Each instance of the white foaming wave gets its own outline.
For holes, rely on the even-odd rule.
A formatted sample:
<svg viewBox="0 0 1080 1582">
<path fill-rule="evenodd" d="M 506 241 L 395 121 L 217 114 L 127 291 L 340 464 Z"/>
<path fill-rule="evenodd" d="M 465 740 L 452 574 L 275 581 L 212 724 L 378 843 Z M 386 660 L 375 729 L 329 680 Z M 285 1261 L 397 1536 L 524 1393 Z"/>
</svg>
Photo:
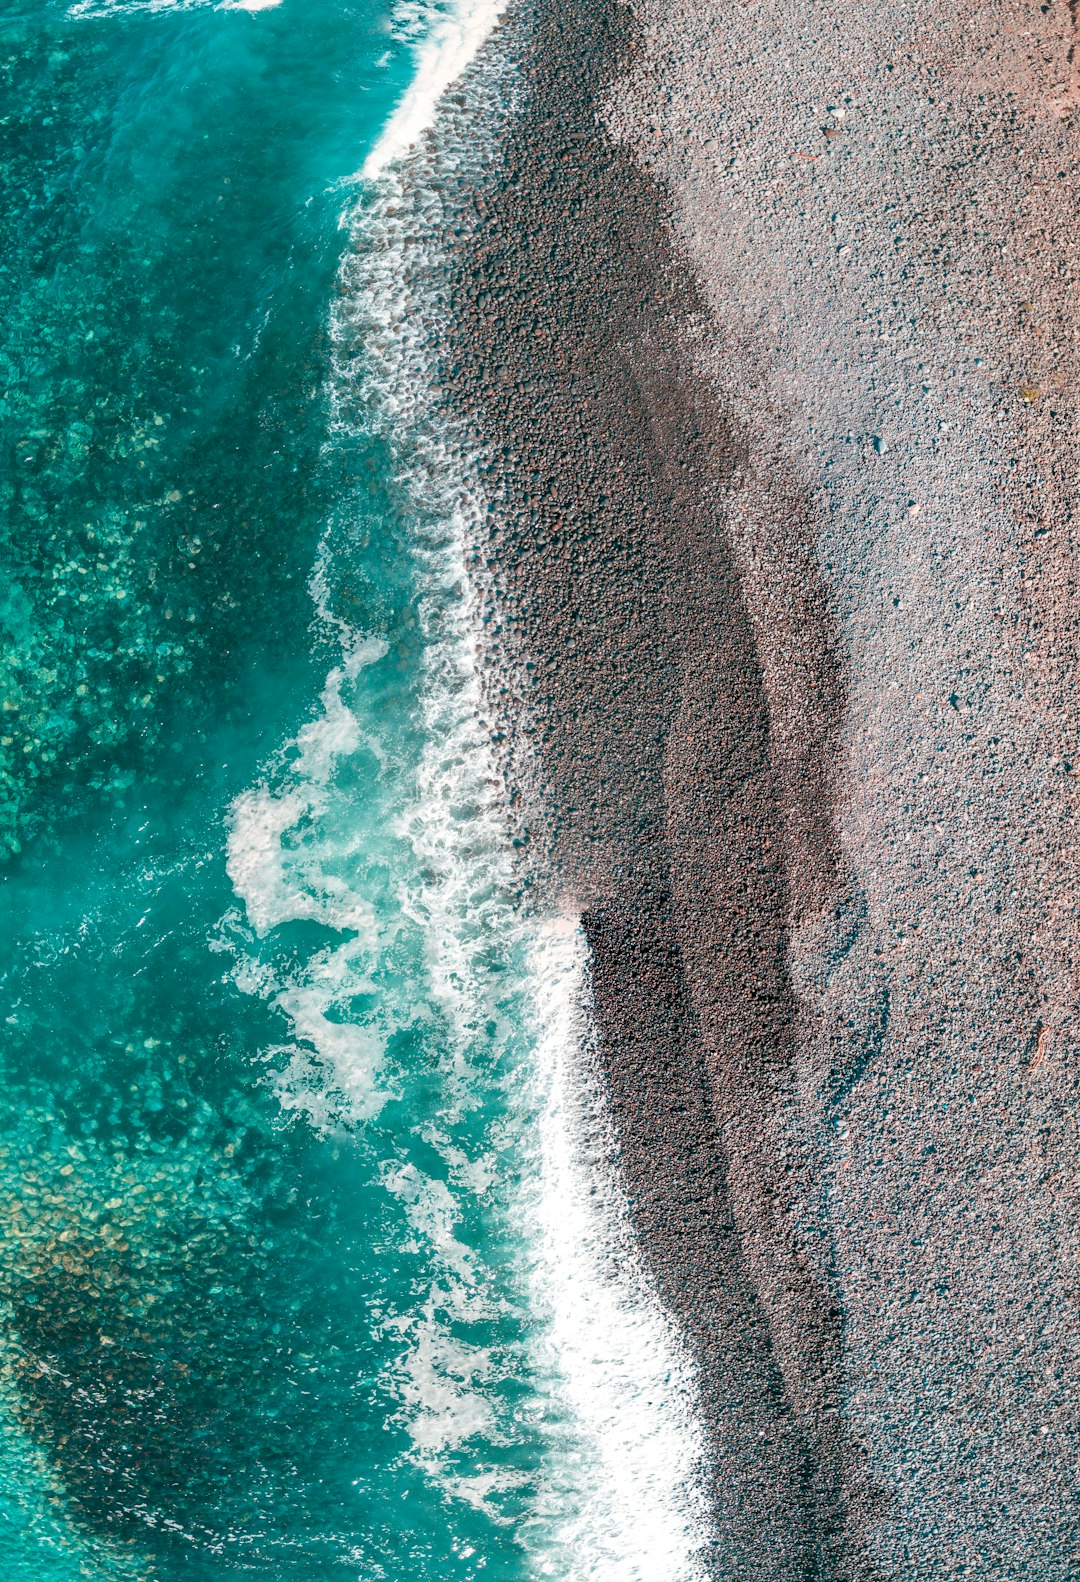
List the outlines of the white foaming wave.
<svg viewBox="0 0 1080 1582">
<path fill-rule="evenodd" d="M 513 871 L 503 817 L 503 782 L 483 717 L 485 712 L 477 633 L 481 630 L 480 597 L 466 566 L 466 547 L 476 534 L 476 498 L 464 484 L 466 463 L 445 422 L 433 421 L 428 408 L 431 328 L 443 311 L 441 267 L 428 248 L 447 220 L 437 182 L 404 182 L 397 171 L 388 173 L 374 201 L 359 205 L 352 251 L 345 258 L 330 327 L 334 356 L 332 422 L 339 431 L 379 427 L 400 464 L 399 482 L 414 506 L 413 558 L 422 592 L 416 612 L 425 641 L 420 692 L 423 740 L 413 795 L 400 811 L 393 828 L 412 850 L 420 880 L 402 894 L 403 912 L 423 928 L 430 992 L 450 1026 L 453 1058 L 460 1076 L 467 1076 L 468 1054 L 490 1009 L 488 960 L 493 941 L 515 938 L 512 901 Z M 319 581 L 319 597 L 326 600 L 326 576 Z"/>
<path fill-rule="evenodd" d="M 381 409 L 417 437 L 422 460 L 413 478 L 450 526 L 444 543 L 427 551 L 445 589 L 456 588 L 444 643 L 433 648 L 425 708 L 428 740 L 420 782 L 426 790 L 406 821 L 414 849 L 439 882 L 425 897 L 424 918 L 442 999 L 464 1043 L 475 1030 L 482 1003 L 467 920 L 488 907 L 487 930 L 516 942 L 524 954 L 523 1023 L 531 1024 L 533 1077 L 524 1106 L 539 1117 L 530 1188 L 520 1205 L 520 1231 L 532 1251 L 530 1309 L 546 1318 L 533 1362 L 550 1383 L 554 1422 L 574 1425 L 567 1435 L 556 1425 L 549 1462 L 554 1486 L 537 1514 L 550 1533 L 533 1556 L 534 1575 L 578 1582 L 700 1582 L 707 1515 L 699 1476 L 703 1450 L 692 1364 L 644 1273 L 615 1165 L 591 1036 L 587 951 L 576 919 L 539 923 L 522 918 L 511 899 L 502 781 L 488 736 L 477 726 L 483 712 L 480 595 L 465 565 L 465 546 L 475 533 L 477 505 L 467 482 L 470 464 L 425 424 L 425 323 L 441 311 L 423 240 L 441 217 L 433 191 L 409 196 L 399 181 L 389 180 L 385 197 L 365 219 L 380 237 L 354 271 L 334 336 L 344 355 L 357 337 L 369 347 L 368 378 L 379 385 Z M 420 1365 L 434 1356 L 424 1327 L 411 1354 L 436 1404 L 453 1381 Z M 472 794 L 477 814 L 461 828 L 452 806 Z M 409 280 L 432 292 L 426 301 L 410 292 Z M 349 302 L 362 320 L 348 324 Z"/>
<path fill-rule="evenodd" d="M 388 1095 L 377 1084 L 390 1029 L 376 1016 L 359 1023 L 347 1013 L 357 994 L 375 992 L 370 968 L 380 946 L 380 927 L 374 906 L 350 875 L 350 849 L 333 839 L 321 839 L 320 824 L 340 825 L 342 796 L 334 781 L 339 766 L 364 750 L 376 765 L 382 760 L 381 743 L 363 726 L 345 694 L 355 688 L 361 671 L 387 656 L 384 640 L 354 638 L 345 644 L 341 663 L 331 669 L 320 698 L 320 709 L 279 756 L 277 771 L 236 799 L 230 809 L 226 851 L 226 871 L 257 941 L 287 923 L 312 922 L 347 937 L 315 952 L 298 966 L 276 971 L 240 947 L 234 977 L 239 986 L 274 1003 L 289 1021 L 296 1043 L 269 1052 L 278 1061 L 275 1085 L 285 1107 L 300 1110 L 313 1119 L 330 1113 L 319 1090 L 329 1072 L 357 1118 L 375 1115 Z"/>
<path fill-rule="evenodd" d="M 412 1324 L 412 1342 L 399 1367 L 398 1377 L 416 1457 L 437 1483 L 442 1481 L 440 1464 L 446 1453 L 474 1435 L 491 1435 L 496 1429 L 494 1411 L 482 1388 L 491 1374 L 491 1357 L 487 1348 L 469 1345 L 454 1336 L 435 1312 L 440 1293 L 436 1292 L 426 1302 L 420 1319 Z"/>
<path fill-rule="evenodd" d="M 275 8 L 281 4 L 283 0 L 76 0 L 68 9 L 68 16 L 80 20 L 101 20 L 115 17 L 180 12 L 195 10 L 240 10 L 252 13 Z"/>
<path fill-rule="evenodd" d="M 78 0 L 68 8 L 68 16 L 77 19 L 99 20 L 113 17 L 183 11 L 213 7 L 217 0 Z"/>
<path fill-rule="evenodd" d="M 415 553 L 427 591 L 417 612 L 427 639 L 420 705 L 424 739 L 412 795 L 395 820 L 394 830 L 411 851 L 416 867 L 399 888 L 401 911 L 422 931 L 426 992 L 440 1010 L 450 1043 L 441 1128 L 426 1128 L 425 1138 L 444 1162 L 451 1184 L 427 1176 L 413 1164 L 387 1171 L 383 1183 L 398 1197 L 435 1270 L 433 1289 L 420 1314 L 402 1325 L 406 1348 L 394 1369 L 401 1402 L 400 1418 L 410 1437 L 415 1461 L 442 1492 L 501 1520 L 496 1501 L 518 1478 L 509 1468 L 491 1468 L 467 1475 L 452 1463 L 453 1453 L 472 1440 L 499 1440 L 503 1429 L 484 1387 L 496 1378 L 497 1366 L 489 1350 L 461 1337 L 464 1326 L 499 1316 L 500 1308 L 485 1287 L 483 1261 L 456 1236 L 460 1196 L 484 1198 L 494 1184 L 489 1150 L 473 1141 L 469 1152 L 454 1140 L 453 1128 L 475 1101 L 473 1060 L 488 1039 L 495 1011 L 489 959 L 493 946 L 509 955 L 522 929 L 513 909 L 508 848 L 499 814 L 500 779 L 481 720 L 482 694 L 472 633 L 476 613 L 464 563 L 465 524 L 455 510 L 448 537 L 442 522 L 432 534 L 418 536 Z M 450 455 L 433 456 L 437 442 L 427 437 L 425 464 L 444 478 L 452 476 Z"/>
<path fill-rule="evenodd" d="M 431 125 L 439 102 L 475 58 L 483 42 L 493 30 L 505 9 L 506 0 L 460 0 L 448 9 L 430 8 L 422 41 L 417 47 L 413 77 L 406 91 L 361 167 L 361 176 L 370 180 L 381 176 L 390 165 L 414 148 L 425 130 Z"/>
<path fill-rule="evenodd" d="M 430 985 L 452 1029 L 454 1058 L 459 1074 L 489 1010 L 489 982 L 484 962 L 494 939 L 512 940 L 511 866 L 500 811 L 501 779 L 480 725 L 484 703 L 474 648 L 467 638 L 473 620 L 472 596 L 459 539 L 443 555 L 443 573 L 460 592 L 446 625 L 451 629 L 442 643 L 430 647 L 422 708 L 426 742 L 417 773 L 417 797 L 400 821 L 399 830 L 408 839 L 422 872 L 431 876 L 417 896 L 424 929 Z"/>
<path fill-rule="evenodd" d="M 327 812 L 333 793 L 333 778 L 339 763 L 364 747 L 378 760 L 382 757 L 381 745 L 372 735 L 363 733 L 358 718 L 342 696 L 345 684 L 354 686 L 361 670 L 385 657 L 388 645 L 381 639 L 357 639 L 348 646 L 341 665 L 332 668 L 320 697 L 321 713 L 303 727 L 292 745 L 297 752 L 294 765 L 275 787 L 268 779 L 237 798 L 230 811 L 226 861 L 229 878 L 258 937 L 287 922 L 309 920 L 341 930 L 370 931 L 374 924 L 373 906 L 338 874 L 322 870 L 320 847 L 286 846 L 285 839 Z"/>
<path fill-rule="evenodd" d="M 491 1390 L 503 1365 L 494 1348 L 465 1337 L 468 1327 L 500 1317 L 500 1306 L 484 1288 L 482 1261 L 455 1234 L 460 1208 L 447 1182 L 432 1179 L 410 1162 L 384 1172 L 384 1186 L 402 1203 L 417 1243 L 425 1247 L 436 1271 L 427 1295 L 417 1310 L 399 1315 L 390 1325 L 399 1331 L 404 1345 L 386 1380 L 400 1401 L 396 1419 L 410 1436 L 410 1458 L 443 1494 L 484 1511 L 494 1521 L 501 1518 L 493 1496 L 505 1493 L 517 1480 L 510 1469 L 487 1467 L 468 1474 L 455 1465 L 454 1453 L 473 1440 L 500 1441 L 504 1432 Z"/>
<path fill-rule="evenodd" d="M 517 929 L 510 897 L 512 870 L 499 811 L 500 782 L 485 728 L 474 635 L 480 620 L 463 558 L 470 527 L 445 437 L 422 422 L 421 383 L 401 376 L 423 360 L 424 317 L 401 283 L 418 275 L 420 229 L 394 223 L 391 181 L 364 227 L 382 226 L 380 243 L 345 261 L 346 294 L 335 311 L 330 399 L 334 435 L 383 432 L 416 510 L 412 554 L 420 596 L 414 612 L 424 640 L 418 683 L 420 751 L 411 770 L 395 762 L 379 804 L 394 853 L 396 928 L 409 927 L 422 946 L 423 978 L 415 996 L 439 1013 L 449 1044 L 439 1125 L 424 1134 L 447 1171 L 443 1181 L 406 1158 L 383 1168 L 383 1186 L 401 1206 L 411 1240 L 401 1250 L 422 1253 L 432 1274 L 428 1298 L 390 1321 L 403 1345 L 388 1378 L 417 1463 L 440 1491 L 502 1520 L 496 1502 L 520 1476 L 501 1466 L 464 1470 L 458 1452 L 472 1441 L 499 1439 L 505 1411 L 492 1384 L 506 1361 L 467 1337 L 468 1327 L 506 1316 L 489 1271 L 458 1234 L 462 1201 L 491 1193 L 495 1175 L 490 1145 L 472 1135 L 467 1148 L 453 1130 L 477 1102 L 472 1059 L 486 1056 L 494 1016 L 491 953 L 511 950 Z M 341 526 L 326 533 L 310 586 L 320 630 L 335 637 L 343 657 L 328 673 L 317 712 L 279 756 L 277 769 L 234 801 L 230 817 L 226 867 L 256 944 L 284 925 L 312 921 L 355 936 L 282 967 L 240 946 L 233 975 L 237 985 L 270 1001 L 288 1018 L 294 1042 L 269 1051 L 280 1104 L 320 1129 L 335 1124 L 340 1090 L 352 1121 L 373 1117 L 387 1096 L 386 1050 L 400 1004 L 366 1012 L 362 1024 L 345 1009 L 358 994 L 379 998 L 372 971 L 384 925 L 363 895 L 362 863 L 348 863 L 350 829 L 371 824 L 370 807 L 359 818 L 354 762 L 363 753 L 385 765 L 386 754 L 362 713 L 361 672 L 386 657 L 387 644 L 360 636 L 333 607 L 334 560 L 350 553 L 349 529 Z M 359 340 L 364 358 L 350 355 Z"/>
<path fill-rule="evenodd" d="M 406 182 L 391 163 L 405 145 L 403 123 L 381 147 L 378 195 L 361 207 L 332 316 L 334 426 L 345 432 L 375 427 L 387 436 L 416 509 L 415 561 L 425 592 L 418 612 L 426 637 L 421 707 L 425 736 L 411 795 L 393 814 L 393 831 L 413 855 L 397 891 L 402 915 L 423 930 L 427 991 L 449 1027 L 458 1095 L 424 1137 L 445 1164 L 450 1186 L 405 1161 L 386 1168 L 383 1185 L 402 1205 L 415 1243 L 432 1259 L 431 1287 L 415 1309 L 387 1320 L 403 1339 L 392 1377 L 415 1458 L 439 1489 L 500 1519 L 496 1498 L 516 1477 L 505 1468 L 463 1472 L 454 1453 L 471 1440 L 503 1433 L 490 1386 L 504 1362 L 461 1336 L 465 1325 L 501 1314 L 477 1257 L 457 1233 L 461 1193 L 484 1197 L 495 1179 L 487 1146 L 454 1138 L 455 1121 L 469 1105 L 470 1064 L 495 1011 L 489 962 L 493 947 L 521 970 L 514 1027 L 500 1026 L 497 1039 L 531 1037 L 533 1078 L 520 1098 L 519 1131 L 535 1113 L 531 1179 L 519 1202 L 518 1227 L 528 1247 L 530 1314 L 543 1315 L 531 1360 L 548 1387 L 549 1475 L 531 1523 L 533 1576 L 575 1582 L 699 1582 L 706 1520 L 698 1473 L 702 1449 L 692 1367 L 643 1270 L 613 1158 L 591 1034 L 587 950 L 575 920 L 535 924 L 515 908 L 501 776 L 483 718 L 480 595 L 466 567 L 466 548 L 477 526 L 471 462 L 429 411 L 431 326 L 445 310 L 442 272 L 429 247 L 448 219 L 439 180 Z M 337 666 L 324 689 L 321 715 L 298 750 L 307 780 L 278 790 L 278 810 L 255 798 L 237 814 L 249 824 L 229 872 L 257 930 L 288 918 L 340 919 L 357 900 L 326 883 L 334 864 L 317 863 L 299 886 L 294 852 L 278 867 L 283 836 L 327 817 L 336 770 L 364 735 L 341 716 Z M 337 627 L 346 657 L 357 638 L 332 612 L 329 544 L 311 585 L 323 622 Z M 313 993 L 306 1024 L 296 998 L 279 1002 L 318 1048 L 318 986 L 310 971 L 294 989 Z M 323 952 L 331 980 L 363 971 L 364 957 Z M 310 1095 L 308 1112 L 318 1123 L 319 1097 Z M 306 1072 L 302 1049 L 291 1057 Z"/>
<path fill-rule="evenodd" d="M 537 1575 L 579 1582 L 705 1582 L 703 1551 L 708 1519 L 700 1478 L 704 1447 L 696 1405 L 695 1368 L 643 1267 L 614 1160 L 615 1145 L 595 1058 L 588 984 L 588 951 L 577 919 L 555 919 L 535 930 L 530 957 L 532 996 L 537 1025 L 535 1084 L 539 1115 L 539 1168 L 526 1209 L 536 1244 L 533 1304 L 547 1318 L 542 1361 L 553 1370 L 586 1464 L 586 1479 L 575 1467 L 575 1480 L 550 1548 L 537 1559 Z"/>
<path fill-rule="evenodd" d="M 470 504 L 444 430 L 426 420 L 427 341 L 436 304 L 422 283 L 432 278 L 426 240 L 440 228 L 439 200 L 432 188 L 406 188 L 391 171 L 373 202 L 361 208 L 331 320 L 334 371 L 330 389 L 332 425 L 339 434 L 381 431 L 399 468 L 399 482 L 414 507 L 412 554 L 420 596 L 415 612 L 424 641 L 418 697 L 422 743 L 410 792 L 393 817 L 393 832 L 413 859 L 398 875 L 398 903 L 422 941 L 426 994 L 440 1013 L 449 1048 L 439 1125 L 424 1127 L 424 1140 L 442 1161 L 448 1179 L 436 1180 L 410 1161 L 385 1169 L 383 1184 L 398 1200 L 432 1272 L 428 1298 L 394 1321 L 403 1343 L 388 1380 L 400 1402 L 397 1420 L 409 1435 L 412 1458 L 441 1493 L 501 1521 L 498 1503 L 520 1476 L 507 1467 L 462 1467 L 461 1450 L 506 1436 L 493 1384 L 504 1361 L 467 1337 L 468 1325 L 506 1317 L 480 1255 L 464 1245 L 458 1232 L 462 1203 L 489 1195 L 495 1180 L 490 1144 L 471 1135 L 467 1147 L 454 1131 L 476 1101 L 472 1062 L 490 1040 L 489 1025 L 498 1019 L 489 960 L 494 948 L 508 955 L 520 930 L 510 896 L 512 872 L 500 810 L 501 783 L 486 730 L 475 636 L 481 620 L 465 563 Z M 312 584 L 324 620 L 334 620 L 328 557 Z M 502 1026 L 496 1037 L 507 1041 L 515 1030 Z"/>
<path fill-rule="evenodd" d="M 459 1216 L 458 1206 L 447 1183 L 427 1177 L 412 1161 L 384 1171 L 384 1185 L 405 1204 L 407 1216 L 415 1231 L 437 1250 L 440 1264 L 467 1284 L 474 1280 L 474 1256 L 453 1232 Z"/>
</svg>

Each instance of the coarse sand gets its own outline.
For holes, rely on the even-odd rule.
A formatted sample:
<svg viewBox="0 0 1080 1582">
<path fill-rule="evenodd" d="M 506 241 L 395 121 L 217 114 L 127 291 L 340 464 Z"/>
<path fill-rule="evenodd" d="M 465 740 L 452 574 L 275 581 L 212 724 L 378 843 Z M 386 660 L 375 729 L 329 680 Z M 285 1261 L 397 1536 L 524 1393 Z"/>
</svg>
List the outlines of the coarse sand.
<svg viewBox="0 0 1080 1582">
<path fill-rule="evenodd" d="M 652 1271 L 697 1357 L 710 1439 L 714 1576 L 741 1579 L 962 1577 L 1060 1582 L 1079 1574 L 1076 1116 L 1078 971 L 1076 901 L 1076 293 L 1080 104 L 1075 17 L 1068 6 L 736 0 L 547 1 L 512 11 L 490 47 L 508 61 L 516 98 L 482 181 L 462 180 L 453 244 L 453 326 L 442 354 L 446 393 L 481 456 L 485 512 L 473 562 L 488 591 L 492 695 L 541 893 L 582 912 L 592 951 L 595 1006 L 628 1192 Z"/>
</svg>

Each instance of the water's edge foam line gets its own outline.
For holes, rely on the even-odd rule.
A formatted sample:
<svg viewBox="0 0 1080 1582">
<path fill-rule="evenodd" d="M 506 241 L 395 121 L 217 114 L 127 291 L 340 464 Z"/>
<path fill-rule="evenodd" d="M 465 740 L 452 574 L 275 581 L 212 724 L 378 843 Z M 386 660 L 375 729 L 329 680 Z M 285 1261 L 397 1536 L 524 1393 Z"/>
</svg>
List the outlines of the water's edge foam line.
<svg viewBox="0 0 1080 1582">
<path fill-rule="evenodd" d="M 448 11 L 435 11 L 426 34 L 417 49 L 414 78 L 361 167 L 361 177 L 371 181 L 384 174 L 388 167 L 408 153 L 432 124 L 440 100 L 468 68 L 499 21 L 507 0 L 460 0 Z"/>
<path fill-rule="evenodd" d="M 335 422 L 348 428 L 357 408 L 386 434 L 418 507 L 417 565 L 438 611 L 428 652 L 423 710 L 428 735 L 411 802 L 395 823 L 431 878 L 403 902 L 428 928 L 428 982 L 456 1031 L 463 1064 L 483 999 L 474 895 L 484 892 L 480 924 L 518 942 L 524 965 L 523 990 L 535 1053 L 526 1103 L 535 1116 L 528 1183 L 517 1207 L 536 1315 L 533 1366 L 552 1383 L 560 1426 L 550 1448 L 551 1493 L 562 1510 L 531 1558 L 534 1576 L 589 1582 L 700 1582 L 706 1519 L 698 1479 L 703 1452 L 695 1411 L 693 1365 L 644 1270 L 619 1177 L 591 1030 L 588 953 L 578 917 L 529 919 L 516 909 L 509 837 L 500 813 L 501 773 L 481 719 L 484 640 L 479 598 L 464 564 L 479 503 L 477 478 L 429 408 L 430 358 L 424 326 L 448 308 L 439 286 L 439 159 L 459 167 L 476 149 L 416 152 L 447 88 L 459 80 L 502 14 L 502 4 L 482 1 L 436 26 L 418 52 L 417 76 L 364 164 L 362 175 L 379 180 L 353 213 L 353 249 L 343 262 L 335 320 Z M 343 659 L 329 674 L 320 713 L 295 742 L 300 752 L 285 782 L 251 789 L 232 809 L 228 868 L 251 930 L 259 936 L 282 920 L 312 918 L 356 929 L 355 940 L 315 962 L 303 982 L 284 983 L 242 951 L 236 981 L 277 1004 L 293 1023 L 295 1063 L 309 1094 L 297 1105 L 316 1126 L 323 1117 L 309 1087 L 321 1068 L 350 1096 L 361 1119 L 381 1107 L 380 1053 L 365 1037 L 356 1051 L 346 1029 L 328 1017 L 344 975 L 363 970 L 374 926 L 359 896 L 327 883 L 333 864 L 297 861 L 289 833 L 333 803 L 336 763 L 373 745 L 348 701 L 348 687 L 374 651 L 333 614 L 323 564 L 311 581 L 323 629 L 337 628 Z M 483 1423 L 482 1402 L 471 1388 L 454 1394 L 437 1364 L 442 1340 L 431 1314 L 420 1314 L 400 1373 L 402 1400 L 421 1462 L 437 1477 L 439 1446 Z M 467 1269 L 445 1213 L 427 1228 L 449 1277 L 468 1287 Z M 386 1188 L 421 1204 L 430 1184 L 395 1173 Z M 446 819 L 448 807 L 472 803 L 478 810 L 475 830 Z M 484 1493 L 446 1484 L 445 1491 L 466 1498 Z M 456 1378 L 473 1379 L 460 1361 Z"/>
</svg>

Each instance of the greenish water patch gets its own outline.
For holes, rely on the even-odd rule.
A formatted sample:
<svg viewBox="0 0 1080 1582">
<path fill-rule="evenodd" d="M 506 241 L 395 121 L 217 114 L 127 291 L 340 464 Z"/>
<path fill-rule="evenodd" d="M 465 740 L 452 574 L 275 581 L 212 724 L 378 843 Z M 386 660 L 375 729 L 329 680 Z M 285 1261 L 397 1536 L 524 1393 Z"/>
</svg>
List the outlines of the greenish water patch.
<svg viewBox="0 0 1080 1582">
<path fill-rule="evenodd" d="M 0 836 L 10 850 L 54 832 L 75 812 L 95 820 L 108 805 L 128 807 L 136 780 L 183 792 L 204 768 L 190 710 L 245 737 L 265 726 L 273 710 L 252 707 L 251 688 L 270 692 L 276 668 L 308 653 L 306 582 L 325 505 L 314 465 L 324 438 L 320 396 L 326 361 L 325 313 L 340 250 L 341 182 L 351 175 L 409 74 L 409 53 L 393 41 L 391 17 L 378 5 L 295 4 L 256 16 L 206 7 L 160 11 L 131 5 L 78 21 L 56 5 L 16 3 L 0 21 L 7 114 L 0 249 L 2 467 L 3 784 Z"/>
</svg>

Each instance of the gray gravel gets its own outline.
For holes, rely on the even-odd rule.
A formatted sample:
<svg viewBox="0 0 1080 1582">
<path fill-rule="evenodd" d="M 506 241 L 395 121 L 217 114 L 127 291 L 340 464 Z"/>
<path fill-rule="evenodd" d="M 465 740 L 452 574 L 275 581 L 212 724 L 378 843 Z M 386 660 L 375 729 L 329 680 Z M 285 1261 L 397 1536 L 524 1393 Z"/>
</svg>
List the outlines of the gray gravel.
<svg viewBox="0 0 1080 1582">
<path fill-rule="evenodd" d="M 447 393 L 483 451 L 488 516 L 474 563 L 491 588 L 492 689 L 542 895 L 582 907 L 593 951 L 598 1018 L 629 1193 L 653 1270 L 698 1356 L 712 1448 L 717 1578 L 1070 1578 L 1080 1574 L 1077 1454 L 1076 931 L 1076 342 L 1077 74 L 1068 6 L 791 3 L 575 0 L 512 15 L 496 42 L 521 96 L 483 183 L 463 182 L 455 221 L 454 329 L 443 356 Z"/>
<path fill-rule="evenodd" d="M 792 919 L 787 961 L 800 1004 L 799 1082 L 804 1130 L 816 1138 L 843 1325 L 845 1414 L 885 1504 L 867 1539 L 883 1575 L 1053 1579 L 1080 1575 L 1077 1493 L 1076 1118 L 1078 951 L 1076 893 L 1077 413 L 1078 142 L 1076 20 L 1068 5 L 649 4 L 637 7 L 647 41 L 643 59 L 610 92 L 607 123 L 671 196 L 674 231 L 711 310 L 698 355 L 721 412 L 738 413 L 764 462 L 731 501 L 732 540 L 760 653 L 769 653 L 786 593 L 787 526 L 773 499 L 777 471 L 798 476 L 815 517 L 817 558 L 838 627 L 847 697 L 832 764 L 833 826 L 862 922 L 841 960 L 829 949 L 836 927 L 823 908 Z M 791 651 L 763 660 L 775 744 L 804 729 Z M 850 1066 L 836 1101 L 838 1029 Z M 888 1020 L 867 1043 L 875 1001 Z"/>
</svg>

